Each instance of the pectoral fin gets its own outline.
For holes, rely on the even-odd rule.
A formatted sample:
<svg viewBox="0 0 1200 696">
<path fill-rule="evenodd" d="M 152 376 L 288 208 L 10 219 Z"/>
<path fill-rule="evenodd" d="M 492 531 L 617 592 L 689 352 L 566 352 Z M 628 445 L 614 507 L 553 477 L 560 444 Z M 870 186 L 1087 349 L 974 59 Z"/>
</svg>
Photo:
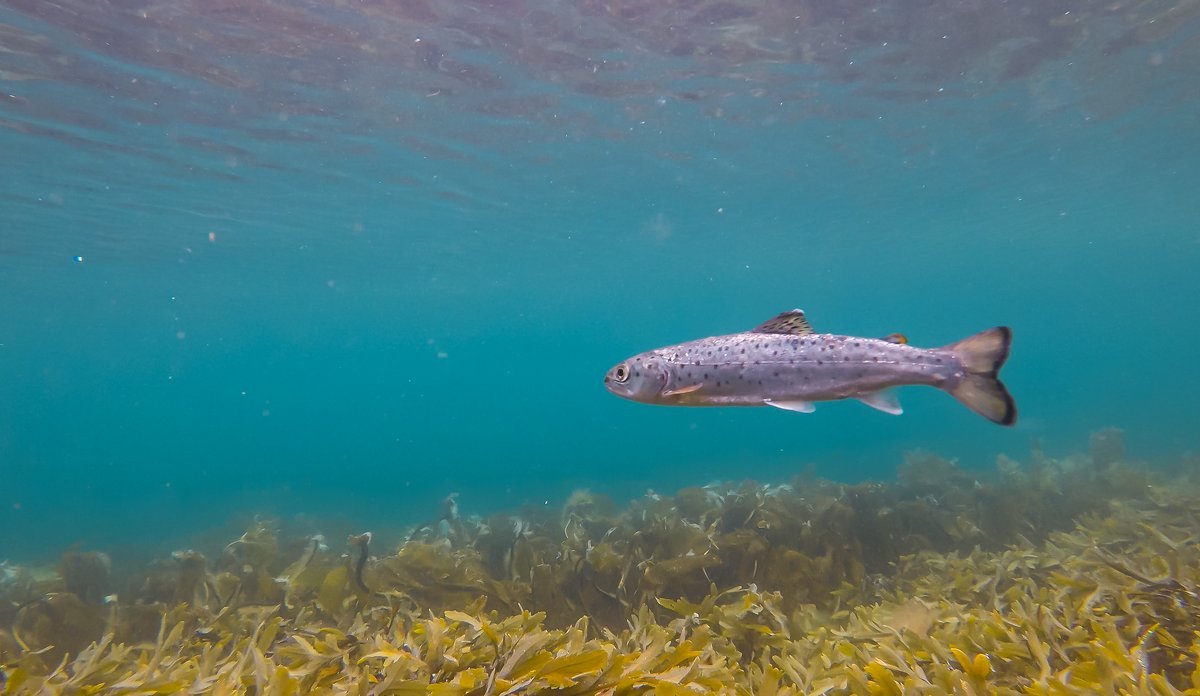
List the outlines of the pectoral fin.
<svg viewBox="0 0 1200 696">
<path fill-rule="evenodd" d="M 703 386 L 703 382 L 698 384 L 672 389 L 662 391 L 660 395 L 666 397 L 687 394 L 698 390 Z"/>
<path fill-rule="evenodd" d="M 903 413 L 902 409 L 895 394 L 892 390 L 883 390 L 856 395 L 858 396 L 854 397 L 867 405 L 878 410 L 894 415 L 899 415 Z"/>
<path fill-rule="evenodd" d="M 782 409 L 787 410 L 805 413 L 810 413 L 816 410 L 813 402 L 803 401 L 776 401 L 768 400 L 764 402 L 767 405 Z"/>
</svg>

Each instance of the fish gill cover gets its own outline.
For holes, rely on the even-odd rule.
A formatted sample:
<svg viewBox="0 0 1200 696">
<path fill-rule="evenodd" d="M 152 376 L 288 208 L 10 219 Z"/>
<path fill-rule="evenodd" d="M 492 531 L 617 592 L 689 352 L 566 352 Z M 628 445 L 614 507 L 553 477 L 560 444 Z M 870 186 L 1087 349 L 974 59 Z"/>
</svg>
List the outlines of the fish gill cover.
<svg viewBox="0 0 1200 696">
<path fill-rule="evenodd" d="M 16 0 L 0 3 L 0 632 L 0 692 L 707 693 L 1172 693 L 1196 689 L 1195 449 L 1200 196 L 1200 5 L 1185 0 L 1093 2 L 271 2 Z M 945 345 L 990 325 L 1012 325 L 1017 339 L 1003 376 L 1022 408 L 1015 428 L 996 428 L 930 390 L 906 389 L 902 419 L 840 402 L 803 416 L 767 409 L 641 409 L 606 395 L 603 370 L 642 349 L 736 331 L 800 305 L 829 333 Z M 1112 429 L 1095 435 L 1086 455 L 1064 456 L 1106 422 L 1122 426 L 1138 463 Z"/>
</svg>

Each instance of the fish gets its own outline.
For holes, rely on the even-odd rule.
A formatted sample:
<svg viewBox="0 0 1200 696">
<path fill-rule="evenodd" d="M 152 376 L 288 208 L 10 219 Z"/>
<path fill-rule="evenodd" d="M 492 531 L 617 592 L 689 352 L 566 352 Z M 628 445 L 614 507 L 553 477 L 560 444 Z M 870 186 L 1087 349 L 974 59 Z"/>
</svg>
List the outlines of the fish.
<svg viewBox="0 0 1200 696">
<path fill-rule="evenodd" d="M 1011 353 L 1012 329 L 1000 325 L 939 348 L 921 348 L 909 345 L 906 336 L 896 333 L 880 338 L 815 333 L 802 309 L 793 309 L 782 313 L 749 331 L 705 338 L 644 352 L 616 364 L 605 375 L 605 386 L 612 394 L 641 403 L 678 406 L 768 406 L 796 412 L 813 412 L 815 402 L 854 399 L 885 413 L 900 415 L 903 411 L 893 389 L 900 386 L 925 385 L 942 389 L 976 413 L 997 424 L 1011 427 L 1017 420 L 1016 403 L 997 375 Z"/>
</svg>

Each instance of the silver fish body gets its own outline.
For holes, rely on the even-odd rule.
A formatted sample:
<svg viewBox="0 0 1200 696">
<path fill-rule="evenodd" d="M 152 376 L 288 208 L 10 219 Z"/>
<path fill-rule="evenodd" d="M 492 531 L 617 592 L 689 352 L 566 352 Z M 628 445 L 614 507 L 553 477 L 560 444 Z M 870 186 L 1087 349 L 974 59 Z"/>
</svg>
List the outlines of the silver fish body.
<svg viewBox="0 0 1200 696">
<path fill-rule="evenodd" d="M 996 376 L 1008 355 L 1012 331 L 1000 326 L 942 348 L 927 349 L 910 346 L 898 333 L 883 339 L 814 333 L 801 310 L 791 310 L 776 317 L 751 331 L 707 338 L 653 350 L 632 357 L 609 370 L 605 378 L 606 388 L 621 397 L 646 403 L 685 406 L 770 406 L 804 412 L 812 411 L 814 402 L 854 398 L 885 412 L 899 414 L 902 410 L 889 388 L 924 384 L 946 390 L 974 411 L 995 422 L 1011 426 L 1017 416 L 1014 402 Z"/>
</svg>

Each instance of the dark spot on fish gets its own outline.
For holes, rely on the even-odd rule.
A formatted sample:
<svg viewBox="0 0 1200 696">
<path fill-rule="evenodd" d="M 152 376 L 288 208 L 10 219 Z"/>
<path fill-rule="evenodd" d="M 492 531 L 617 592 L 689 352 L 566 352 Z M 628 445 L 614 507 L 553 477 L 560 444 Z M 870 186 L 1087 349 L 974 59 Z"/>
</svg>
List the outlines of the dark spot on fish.
<svg viewBox="0 0 1200 696">
<path fill-rule="evenodd" d="M 873 362 L 877 363 L 879 362 L 879 358 L 877 356 L 873 356 L 872 359 Z"/>
<path fill-rule="evenodd" d="M 856 340 L 853 344 L 854 347 L 861 347 L 861 342 L 857 341 Z"/>
<path fill-rule="evenodd" d="M 941 357 L 937 357 L 936 356 L 935 361 L 937 364 L 941 364 L 942 363 L 942 359 Z"/>
<path fill-rule="evenodd" d="M 823 361 L 819 359 L 818 358 L 817 363 L 818 366 L 823 365 Z"/>
<path fill-rule="evenodd" d="M 709 374 L 708 373 L 704 373 L 703 375 L 703 379 L 707 380 L 709 378 Z"/>
</svg>

